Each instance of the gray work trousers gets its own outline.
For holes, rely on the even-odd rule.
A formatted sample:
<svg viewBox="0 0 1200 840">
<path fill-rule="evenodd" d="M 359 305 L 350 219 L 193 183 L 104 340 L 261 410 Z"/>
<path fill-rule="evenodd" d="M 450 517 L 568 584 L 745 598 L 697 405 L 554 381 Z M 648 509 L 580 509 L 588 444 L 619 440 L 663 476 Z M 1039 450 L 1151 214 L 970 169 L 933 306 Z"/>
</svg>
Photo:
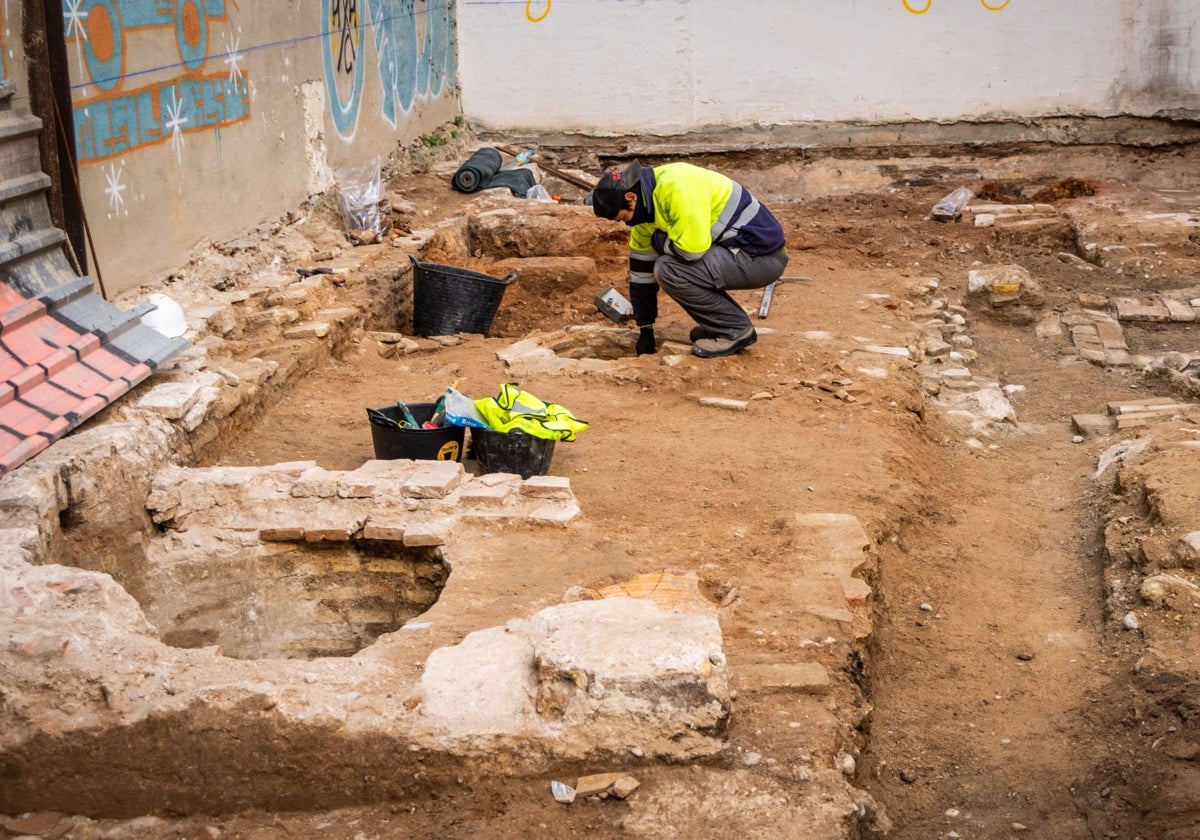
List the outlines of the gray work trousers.
<svg viewBox="0 0 1200 840">
<path fill-rule="evenodd" d="M 756 256 L 714 245 L 698 260 L 691 262 L 669 255 L 662 256 L 655 262 L 654 275 L 660 287 L 701 326 L 714 337 L 735 338 L 743 334 L 751 325 L 750 318 L 739 304 L 725 291 L 763 288 L 781 277 L 789 260 L 785 247 L 767 255 Z"/>
</svg>

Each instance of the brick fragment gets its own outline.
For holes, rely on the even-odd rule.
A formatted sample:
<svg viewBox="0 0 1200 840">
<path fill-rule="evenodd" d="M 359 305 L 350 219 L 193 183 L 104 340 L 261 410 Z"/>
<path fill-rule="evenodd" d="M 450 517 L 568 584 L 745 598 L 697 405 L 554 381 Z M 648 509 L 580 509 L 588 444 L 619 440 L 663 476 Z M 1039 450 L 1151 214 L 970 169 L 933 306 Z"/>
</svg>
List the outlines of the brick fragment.
<svg viewBox="0 0 1200 840">
<path fill-rule="evenodd" d="M 520 490 L 521 495 L 530 498 L 555 499 L 564 500 L 573 498 L 569 479 L 565 477 L 551 476 L 533 476 L 522 483 Z"/>
<path fill-rule="evenodd" d="M 430 461 L 422 463 L 421 467 L 415 472 L 403 486 L 402 491 L 406 497 L 418 499 L 443 499 L 461 483 L 464 472 L 461 464 L 454 461 Z"/>
<path fill-rule="evenodd" d="M 429 521 L 414 523 L 404 530 L 403 544 L 410 547 L 433 546 L 445 545 L 449 539 L 453 524 L 453 519 L 445 517 Z"/>
<path fill-rule="evenodd" d="M 287 542 L 304 540 L 305 536 L 305 532 L 303 528 L 284 528 L 267 528 L 259 530 L 259 539 L 264 542 Z"/>
<path fill-rule="evenodd" d="M 757 663 L 731 668 L 734 687 L 741 693 L 749 693 L 767 691 L 783 691 L 809 695 L 825 694 L 831 689 L 831 682 L 828 672 L 824 666 L 818 663 Z"/>
</svg>

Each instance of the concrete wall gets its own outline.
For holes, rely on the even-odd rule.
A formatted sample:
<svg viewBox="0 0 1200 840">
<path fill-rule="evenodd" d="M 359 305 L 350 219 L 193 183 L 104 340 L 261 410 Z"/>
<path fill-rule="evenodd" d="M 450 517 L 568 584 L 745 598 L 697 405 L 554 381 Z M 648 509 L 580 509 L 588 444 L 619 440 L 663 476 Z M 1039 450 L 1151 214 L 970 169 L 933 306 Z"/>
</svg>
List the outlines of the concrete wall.
<svg viewBox="0 0 1200 840">
<path fill-rule="evenodd" d="M 1148 115 L 1183 109 L 1200 113 L 1200 3 L 1195 0 L 704 0 L 529 0 L 525 2 L 458 0 L 464 111 L 477 128 L 506 131 L 671 134 L 714 126 L 791 125 L 812 121 L 856 122 L 992 120 L 1057 115 Z"/>
<path fill-rule="evenodd" d="M 382 159 L 459 114 L 454 0 L 95 0 L 47 0 L 63 5 L 81 189 L 102 275 L 110 293 L 157 280 L 200 242 L 228 240 L 282 214 L 331 185 L 333 170 L 378 156 Z M 21 67 L 7 68 L 21 87 Z M 8 42 L 19 41 L 19 29 L 9 29 Z"/>
</svg>

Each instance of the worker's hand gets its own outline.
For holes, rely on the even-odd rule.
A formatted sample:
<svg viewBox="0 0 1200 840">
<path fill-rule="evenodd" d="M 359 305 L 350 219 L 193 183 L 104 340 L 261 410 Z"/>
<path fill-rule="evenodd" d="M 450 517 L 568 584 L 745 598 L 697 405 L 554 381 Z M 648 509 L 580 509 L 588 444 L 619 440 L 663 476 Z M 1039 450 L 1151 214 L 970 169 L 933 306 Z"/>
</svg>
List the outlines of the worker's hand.
<svg viewBox="0 0 1200 840">
<path fill-rule="evenodd" d="M 660 256 L 665 254 L 669 240 L 667 233 L 664 231 L 656 229 L 652 234 L 651 239 L 652 249 Z"/>
<path fill-rule="evenodd" d="M 653 325 L 647 325 L 639 328 L 639 337 L 636 346 L 636 352 L 638 356 L 657 353 L 656 343 L 653 329 Z"/>
</svg>

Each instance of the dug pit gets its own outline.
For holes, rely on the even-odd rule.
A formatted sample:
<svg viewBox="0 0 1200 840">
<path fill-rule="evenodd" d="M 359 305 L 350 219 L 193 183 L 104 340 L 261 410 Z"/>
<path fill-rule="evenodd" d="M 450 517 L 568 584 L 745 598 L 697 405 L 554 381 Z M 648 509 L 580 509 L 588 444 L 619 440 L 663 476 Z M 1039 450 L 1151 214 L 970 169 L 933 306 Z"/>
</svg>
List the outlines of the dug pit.
<svg viewBox="0 0 1200 840">
<path fill-rule="evenodd" d="M 159 628 L 164 643 L 185 649 L 217 645 L 224 656 L 241 659 L 309 659 L 352 655 L 422 613 L 436 602 L 449 571 L 430 548 L 408 548 L 388 541 L 364 540 L 335 543 L 246 540 L 229 531 L 194 529 L 182 534 L 169 534 L 154 543 L 148 557 L 150 573 L 143 579 L 138 596 L 148 619 Z"/>
</svg>

